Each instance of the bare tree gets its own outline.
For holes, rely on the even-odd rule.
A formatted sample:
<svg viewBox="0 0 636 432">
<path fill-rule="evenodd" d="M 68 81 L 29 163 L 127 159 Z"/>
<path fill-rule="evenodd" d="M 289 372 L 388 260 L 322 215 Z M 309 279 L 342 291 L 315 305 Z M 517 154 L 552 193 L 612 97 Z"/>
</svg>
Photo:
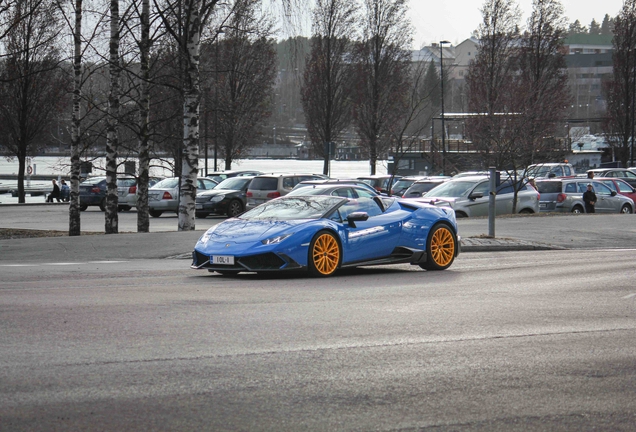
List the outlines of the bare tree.
<svg viewBox="0 0 636 432">
<path fill-rule="evenodd" d="M 602 127 L 607 135 L 610 145 L 615 156 L 624 166 L 628 166 L 629 161 L 633 162 L 634 158 L 631 139 L 634 132 L 634 125 L 636 82 L 636 0 L 626 0 L 621 11 L 614 21 L 613 56 L 613 78 L 605 83 L 604 90 L 607 101 L 607 119 Z"/>
<path fill-rule="evenodd" d="M 481 10 L 483 18 L 478 30 L 479 47 L 475 59 L 470 65 L 466 80 L 469 111 L 478 115 L 466 122 L 467 132 L 480 152 L 485 166 L 494 165 L 498 167 L 505 166 L 510 148 L 514 145 L 517 131 L 511 124 L 513 118 L 517 115 L 514 78 L 516 65 L 516 55 L 518 48 L 518 24 L 519 10 L 513 0 L 486 0 Z"/>
<path fill-rule="evenodd" d="M 329 174 L 329 159 L 330 153 L 327 149 L 349 125 L 351 121 L 351 106 L 350 102 L 352 79 L 350 54 L 351 50 L 351 41 L 355 36 L 351 30 L 355 27 L 357 4 L 354 0 L 318 0 L 314 9 L 313 36 L 311 43 L 311 51 L 306 61 L 302 90 L 302 102 L 305 113 L 307 129 L 315 152 L 324 158 L 323 174 Z"/>
<path fill-rule="evenodd" d="M 406 96 L 408 92 L 408 78 L 411 55 L 410 51 L 411 37 L 411 28 L 407 15 L 407 0 L 365 0 L 363 4 L 362 21 L 362 39 L 354 49 L 355 63 L 354 123 L 362 145 L 369 150 L 371 174 L 375 174 L 378 157 L 387 151 L 391 143 L 389 128 L 401 114 L 406 104 Z"/>
<path fill-rule="evenodd" d="M 60 116 L 67 101 L 65 97 L 68 87 L 67 77 L 60 67 L 60 55 L 57 47 L 61 30 L 59 22 L 59 10 L 53 1 L 43 2 L 32 0 L 15 1 L 7 12 L 17 24 L 12 26 L 2 41 L 7 54 L 0 64 L 0 129 L 5 137 L 5 146 L 18 160 L 18 195 L 20 204 L 25 202 L 24 181 L 27 157 L 33 155 L 53 123 Z"/>
<path fill-rule="evenodd" d="M 259 127 L 270 113 L 270 108 L 277 63 L 273 40 L 271 39 L 272 25 L 269 19 L 257 16 L 257 9 L 261 4 L 261 0 L 247 0 L 237 7 L 225 26 L 224 38 L 205 45 L 204 49 L 209 53 L 206 63 L 206 73 L 210 79 L 210 83 L 206 101 L 214 102 L 214 122 L 208 122 L 208 126 L 212 126 L 215 143 L 221 152 L 225 162 L 225 169 L 230 170 L 233 161 L 256 144 Z M 218 57 L 218 64 L 214 64 Z"/>
</svg>

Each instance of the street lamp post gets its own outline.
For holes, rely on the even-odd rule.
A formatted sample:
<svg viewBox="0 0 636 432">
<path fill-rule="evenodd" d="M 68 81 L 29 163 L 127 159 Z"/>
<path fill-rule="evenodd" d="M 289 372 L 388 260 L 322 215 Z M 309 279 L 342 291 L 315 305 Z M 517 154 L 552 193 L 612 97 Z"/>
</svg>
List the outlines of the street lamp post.
<svg viewBox="0 0 636 432">
<path fill-rule="evenodd" d="M 444 79 L 443 56 L 443 45 L 451 42 L 444 40 L 439 42 L 440 48 L 440 70 L 441 98 L 441 115 L 442 137 L 442 175 L 446 175 L 446 161 L 445 131 L 444 96 Z"/>
<path fill-rule="evenodd" d="M 214 127 L 214 172 L 217 172 L 218 152 L 218 104 L 219 106 L 218 91 L 219 83 L 218 76 L 219 70 L 218 66 L 219 58 L 219 38 L 220 34 L 226 33 L 221 29 L 219 29 L 216 36 L 215 45 L 215 94 Z"/>
<path fill-rule="evenodd" d="M 636 100 L 636 48 L 631 48 L 632 56 L 632 65 L 633 65 L 632 69 L 633 73 L 632 84 L 632 146 L 630 158 L 630 167 L 634 166 L 634 118 L 636 115 L 636 107 L 634 103 Z"/>
</svg>

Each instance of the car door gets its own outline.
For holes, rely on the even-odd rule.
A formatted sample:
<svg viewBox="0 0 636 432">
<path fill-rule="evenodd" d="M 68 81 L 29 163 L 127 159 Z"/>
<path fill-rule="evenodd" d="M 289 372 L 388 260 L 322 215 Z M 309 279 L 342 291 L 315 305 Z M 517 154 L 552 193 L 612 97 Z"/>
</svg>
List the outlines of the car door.
<svg viewBox="0 0 636 432">
<path fill-rule="evenodd" d="M 620 199 L 612 195 L 612 191 L 609 187 L 598 181 L 593 181 L 592 183 L 594 191 L 597 197 L 597 202 L 595 206 L 595 211 L 598 213 L 618 213 L 620 209 Z"/>
<path fill-rule="evenodd" d="M 390 255 L 396 246 L 401 234 L 402 224 L 398 217 L 397 212 L 385 213 L 373 199 L 366 198 L 351 199 L 338 210 L 343 222 L 345 233 L 345 238 L 343 246 L 343 262 L 347 263 L 382 258 Z M 365 221 L 356 221 L 354 226 L 350 226 L 347 222 L 346 217 L 353 212 L 366 212 L 370 217 Z"/>
<path fill-rule="evenodd" d="M 471 191 L 468 196 L 460 198 L 465 209 L 469 217 L 483 216 L 488 216 L 489 192 L 489 180 L 487 179 L 477 184 Z M 480 194 L 483 196 L 479 198 L 470 198 L 471 195 L 475 195 Z"/>
</svg>

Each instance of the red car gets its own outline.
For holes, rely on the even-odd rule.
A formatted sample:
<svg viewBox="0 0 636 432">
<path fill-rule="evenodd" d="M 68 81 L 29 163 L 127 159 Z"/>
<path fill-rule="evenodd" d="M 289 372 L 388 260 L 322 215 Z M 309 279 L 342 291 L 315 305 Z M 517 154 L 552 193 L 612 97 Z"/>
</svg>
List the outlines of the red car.
<svg viewBox="0 0 636 432">
<path fill-rule="evenodd" d="M 625 181 L 617 178 L 603 177 L 593 179 L 601 182 L 607 186 L 612 190 L 631 199 L 636 203 L 636 190 L 629 184 Z"/>
</svg>

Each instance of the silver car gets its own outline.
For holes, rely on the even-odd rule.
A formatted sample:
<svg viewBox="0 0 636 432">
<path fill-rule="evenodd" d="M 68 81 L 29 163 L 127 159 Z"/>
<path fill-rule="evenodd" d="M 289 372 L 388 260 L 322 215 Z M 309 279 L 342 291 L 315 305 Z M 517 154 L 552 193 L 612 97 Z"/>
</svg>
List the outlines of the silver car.
<svg viewBox="0 0 636 432">
<path fill-rule="evenodd" d="M 561 212 L 584 213 L 585 206 L 582 197 L 583 193 L 587 190 L 587 184 L 592 184 L 595 193 L 597 197 L 595 208 L 596 213 L 633 213 L 634 209 L 634 203 L 630 198 L 618 194 L 600 181 L 585 179 L 551 179 L 547 180 L 537 180 L 536 184 L 541 196 L 540 203 L 540 211 L 545 212 Z"/>
<path fill-rule="evenodd" d="M 160 181 L 148 190 L 148 204 L 150 217 L 160 217 L 165 211 L 174 212 L 178 212 L 179 199 L 180 177 L 171 177 Z M 218 183 L 213 180 L 206 178 L 197 178 L 197 191 L 213 189 Z"/>
<path fill-rule="evenodd" d="M 489 207 L 489 178 L 485 176 L 468 176 L 451 179 L 430 190 L 424 197 L 414 199 L 421 202 L 425 202 L 441 206 L 449 206 L 454 209 L 457 217 L 468 217 L 487 216 Z M 517 213 L 539 213 L 539 193 L 528 184 L 522 184 L 519 188 L 516 210 Z M 513 183 L 508 180 L 503 182 L 497 187 L 496 198 L 496 214 L 512 214 L 514 195 Z"/>
</svg>

